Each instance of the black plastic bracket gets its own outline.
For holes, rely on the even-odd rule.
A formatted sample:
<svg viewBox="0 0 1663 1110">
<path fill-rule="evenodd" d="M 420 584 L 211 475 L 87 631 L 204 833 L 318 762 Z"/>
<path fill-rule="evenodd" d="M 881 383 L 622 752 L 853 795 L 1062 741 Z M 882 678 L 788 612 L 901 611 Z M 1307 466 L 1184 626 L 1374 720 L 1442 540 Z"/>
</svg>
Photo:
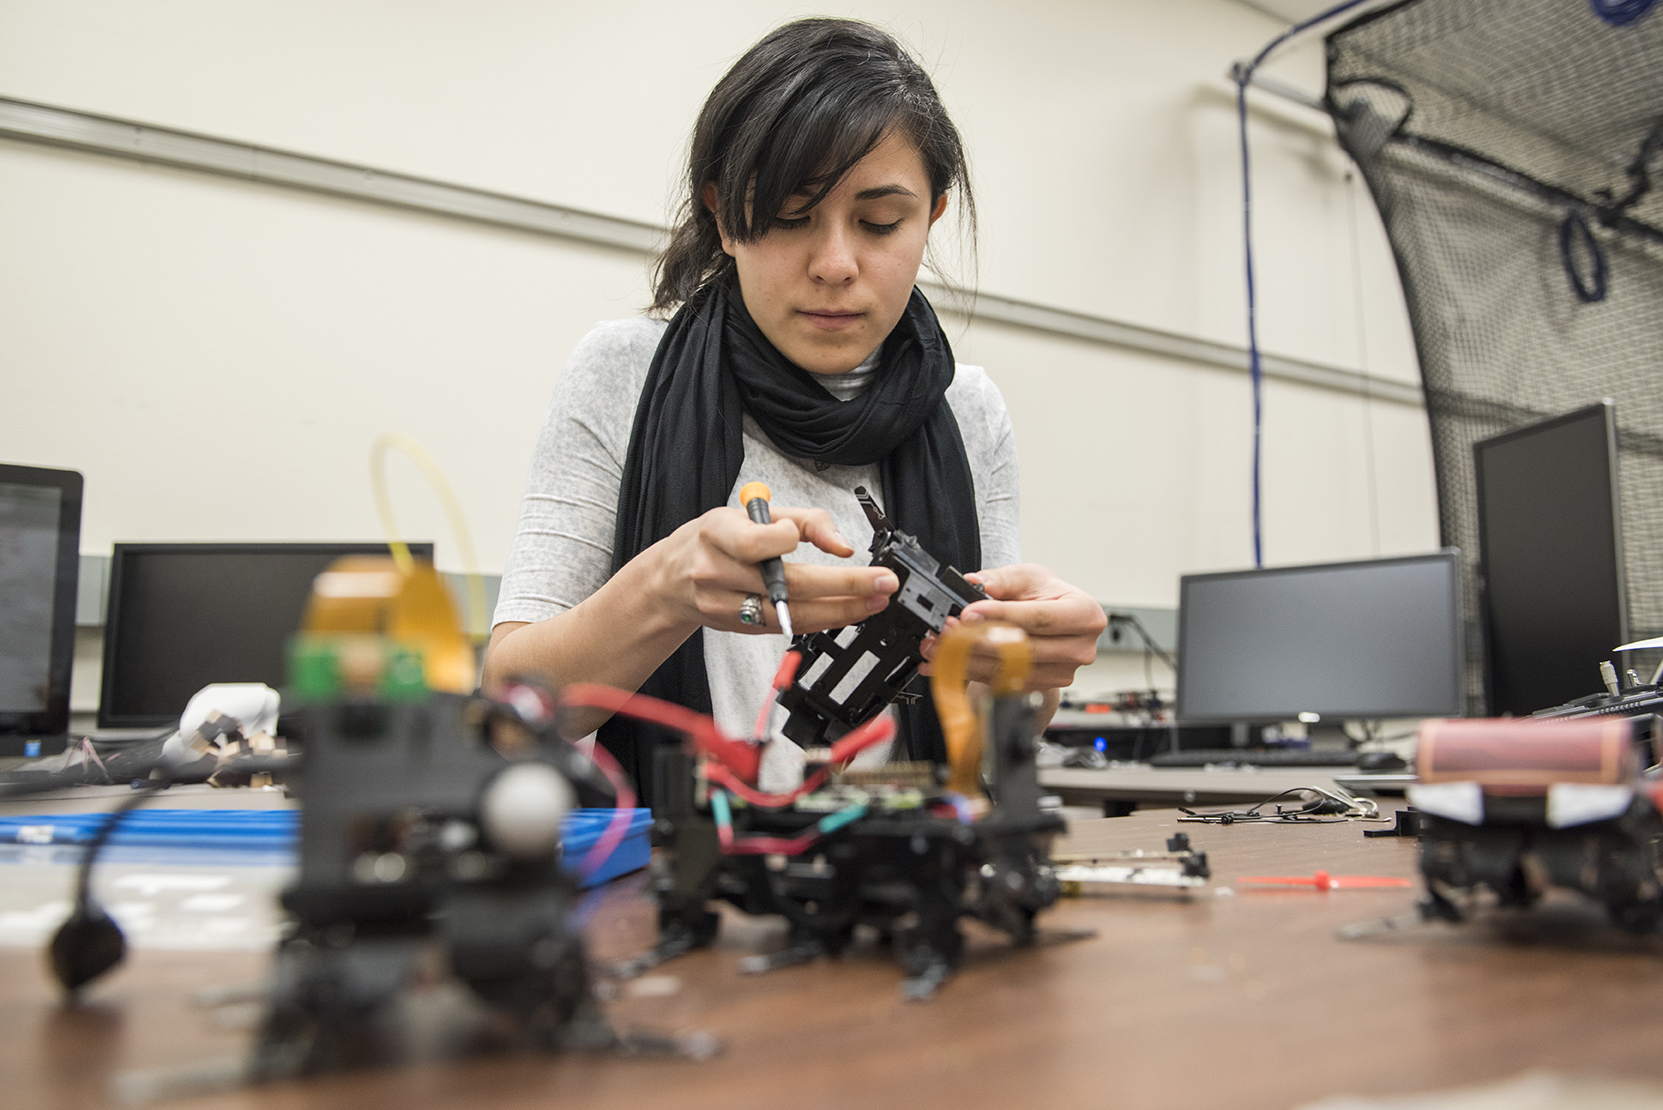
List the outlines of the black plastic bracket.
<svg viewBox="0 0 1663 1110">
<path fill-rule="evenodd" d="M 900 583 L 887 608 L 859 624 L 838 631 L 798 635 L 793 646 L 804 654 L 796 682 L 779 697 L 789 713 L 784 735 L 804 747 L 822 747 L 874 717 L 893 701 L 918 697 L 907 690 L 923 660 L 921 645 L 927 635 L 944 630 L 947 619 L 987 594 L 926 551 L 913 536 L 896 529 L 864 487 L 857 487 L 855 493 L 874 530 L 871 565 L 889 567 Z"/>
</svg>

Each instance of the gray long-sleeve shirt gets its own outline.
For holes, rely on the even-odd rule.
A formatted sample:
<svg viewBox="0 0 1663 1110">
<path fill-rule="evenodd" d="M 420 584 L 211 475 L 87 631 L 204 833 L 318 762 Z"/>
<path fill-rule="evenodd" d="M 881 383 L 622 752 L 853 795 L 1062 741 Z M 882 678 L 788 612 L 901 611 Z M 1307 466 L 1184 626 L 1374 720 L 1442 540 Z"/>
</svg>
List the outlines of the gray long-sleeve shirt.
<svg viewBox="0 0 1663 1110">
<path fill-rule="evenodd" d="M 609 579 L 617 502 L 634 414 L 650 363 L 666 325 L 663 321 L 636 318 L 598 323 L 577 346 L 553 390 L 525 488 L 518 528 L 505 569 L 494 622 L 537 622 L 570 610 Z M 1017 457 L 1009 415 L 997 389 L 980 367 L 959 364 L 946 398 L 960 428 L 973 478 L 984 568 L 1019 562 Z M 738 489 L 752 480 L 768 484 L 775 504 L 824 508 L 857 552 L 851 561 L 864 566 L 873 532 L 852 492 L 861 485 L 881 501 L 878 465 L 840 466 L 793 458 L 780 453 L 748 414 L 743 422 L 745 456 L 728 503 L 739 508 Z M 729 735 L 749 735 L 785 646 L 784 636 L 729 633 L 705 628 L 705 653 L 716 720 Z M 801 752 L 779 733 L 785 714 L 776 707 L 760 780 L 765 790 L 785 789 L 800 780 Z M 821 379 L 834 395 L 851 400 L 874 372 L 869 363 L 849 374 Z M 804 542 L 788 559 L 805 563 L 834 566 L 843 561 Z M 859 762 L 881 761 L 888 753 L 875 751 Z"/>
</svg>

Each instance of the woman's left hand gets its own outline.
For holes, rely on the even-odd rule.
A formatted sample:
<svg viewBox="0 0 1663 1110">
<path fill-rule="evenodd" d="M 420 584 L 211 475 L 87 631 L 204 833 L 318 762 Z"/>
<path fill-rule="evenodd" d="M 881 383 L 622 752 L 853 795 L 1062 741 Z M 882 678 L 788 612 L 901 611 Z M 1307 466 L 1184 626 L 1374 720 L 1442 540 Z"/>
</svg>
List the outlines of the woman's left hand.
<svg viewBox="0 0 1663 1110">
<path fill-rule="evenodd" d="M 968 574 L 964 577 L 982 586 L 990 598 L 968 606 L 958 618 L 950 618 L 948 624 L 998 620 L 1018 626 L 1028 634 L 1033 650 L 1033 667 L 1026 685 L 1031 690 L 1053 690 L 1071 685 L 1077 669 L 1095 660 L 1097 640 L 1108 622 L 1101 606 L 1083 591 L 1067 583 L 1045 567 L 1033 564 L 1019 564 Z M 973 653 L 969 672 L 973 680 L 990 682 L 997 664 L 990 658 L 982 659 Z M 932 659 L 936 649 L 933 635 L 922 645 L 926 659 Z"/>
</svg>

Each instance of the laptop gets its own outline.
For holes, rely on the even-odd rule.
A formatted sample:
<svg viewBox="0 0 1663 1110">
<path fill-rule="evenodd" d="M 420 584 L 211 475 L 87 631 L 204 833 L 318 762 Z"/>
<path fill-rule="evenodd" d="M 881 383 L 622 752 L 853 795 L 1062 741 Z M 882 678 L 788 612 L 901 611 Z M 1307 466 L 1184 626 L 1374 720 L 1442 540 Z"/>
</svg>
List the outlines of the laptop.
<svg viewBox="0 0 1663 1110">
<path fill-rule="evenodd" d="M 73 664 L 83 478 L 75 471 L 0 464 L 0 757 L 34 758 L 64 751 L 68 737 L 70 685 Z"/>
</svg>

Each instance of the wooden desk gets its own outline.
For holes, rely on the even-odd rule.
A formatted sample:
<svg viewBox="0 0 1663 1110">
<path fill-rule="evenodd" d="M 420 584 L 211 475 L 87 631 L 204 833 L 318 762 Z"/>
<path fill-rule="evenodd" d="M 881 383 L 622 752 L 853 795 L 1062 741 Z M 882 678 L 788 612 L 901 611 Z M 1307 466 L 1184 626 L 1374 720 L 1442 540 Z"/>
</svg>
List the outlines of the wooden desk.
<svg viewBox="0 0 1663 1110">
<path fill-rule="evenodd" d="M 287 1108 L 652 1108 L 1069 1107 L 1284 1110 L 1330 1094 L 1403 1092 L 1495 1080 L 1535 1067 L 1662 1080 L 1663 946 L 1595 931 L 1558 944 L 1502 942 L 1485 928 L 1358 942 L 1335 939 L 1336 926 L 1408 910 L 1414 891 L 1239 890 L 1186 902 L 1102 897 L 1068 900 L 1046 917 L 1050 928 L 1096 927 L 1097 938 L 1021 951 L 978 933 L 962 972 L 928 1004 L 901 1001 L 897 966 L 877 948 L 760 977 L 737 975 L 738 957 L 783 942 L 779 924 L 729 916 L 720 945 L 668 965 L 608 1008 L 620 1027 L 717 1032 L 728 1045 L 723 1056 L 706 1063 L 593 1056 L 496 1058 L 310 1080 L 192 1100 L 188 1107 Z M 235 1053 L 248 1035 L 216 1029 L 190 1000 L 192 990 L 255 978 L 264 957 L 137 952 L 77 1010 L 61 1009 L 41 970 L 38 952 L 0 951 L 0 1103 L 54 1110 L 101 1105 L 111 1073 Z M 1085 850 L 1156 848 L 1178 827 L 1210 854 L 1217 887 L 1243 874 L 1328 872 L 1413 875 L 1415 841 L 1363 838 L 1360 824 L 1299 827 L 1176 825 L 1170 810 L 1077 824 L 1074 845 Z M 622 955 L 648 940 L 651 908 L 625 890 L 614 895 L 590 925 L 597 955 Z"/>
</svg>

